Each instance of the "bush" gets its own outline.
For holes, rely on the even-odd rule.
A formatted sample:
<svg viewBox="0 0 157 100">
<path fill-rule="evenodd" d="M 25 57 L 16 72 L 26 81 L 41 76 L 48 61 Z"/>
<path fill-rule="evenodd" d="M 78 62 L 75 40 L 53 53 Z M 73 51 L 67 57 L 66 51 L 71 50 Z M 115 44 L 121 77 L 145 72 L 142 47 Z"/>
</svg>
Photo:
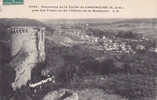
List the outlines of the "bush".
<svg viewBox="0 0 157 100">
<path fill-rule="evenodd" d="M 155 79 L 156 78 L 147 76 L 136 74 L 137 75 L 125 74 L 112 74 L 111 76 L 110 74 L 108 81 L 105 85 L 105 89 L 107 88 L 110 92 L 123 96 L 121 97 L 131 98 L 129 99 L 133 98 L 148 97 L 155 97 L 156 95 L 156 86 Z"/>
<path fill-rule="evenodd" d="M 117 37 L 131 39 L 138 39 L 142 36 L 139 34 L 135 33 L 131 31 L 119 31 L 117 35 L 115 36 Z"/>
<path fill-rule="evenodd" d="M 123 69 L 125 73 L 135 74 L 139 74 L 153 76 L 157 76 L 157 72 L 156 74 L 157 68 L 156 66 L 157 62 L 157 58 L 156 56 L 149 53 L 148 54 L 144 53 L 146 54 L 140 54 L 132 55 L 128 56 L 130 55 L 125 55 L 121 56 L 120 61 L 121 62 L 124 64 L 123 68 L 121 69 Z"/>
</svg>

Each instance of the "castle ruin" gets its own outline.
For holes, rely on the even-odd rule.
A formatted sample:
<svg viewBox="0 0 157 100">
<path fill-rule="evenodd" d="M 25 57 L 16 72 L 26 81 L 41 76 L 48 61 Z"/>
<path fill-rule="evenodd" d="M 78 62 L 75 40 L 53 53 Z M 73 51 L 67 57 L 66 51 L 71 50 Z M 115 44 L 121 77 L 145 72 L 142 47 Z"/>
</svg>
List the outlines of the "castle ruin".
<svg viewBox="0 0 157 100">
<path fill-rule="evenodd" d="M 16 73 L 16 77 L 13 83 L 12 82 L 12 87 L 15 91 L 17 88 L 21 88 L 21 86 L 26 85 L 29 80 L 31 80 L 31 72 L 33 68 L 38 64 L 36 63 L 44 62 L 45 58 L 45 29 L 44 27 L 28 26 L 13 26 L 9 28 L 8 29 L 9 34 L 10 32 L 11 38 L 10 43 L 11 55 L 12 59 L 10 62 L 10 66 L 14 69 Z"/>
</svg>

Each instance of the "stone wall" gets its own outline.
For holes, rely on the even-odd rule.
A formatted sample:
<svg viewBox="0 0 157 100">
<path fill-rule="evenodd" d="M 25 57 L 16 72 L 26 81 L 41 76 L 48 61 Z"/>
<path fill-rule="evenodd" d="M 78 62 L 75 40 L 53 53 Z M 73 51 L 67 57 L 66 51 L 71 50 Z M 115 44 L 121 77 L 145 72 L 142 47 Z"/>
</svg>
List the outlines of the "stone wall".
<svg viewBox="0 0 157 100">
<path fill-rule="evenodd" d="M 29 26 L 17 26 L 15 27 L 13 26 L 9 28 L 8 31 L 11 35 L 11 39 L 10 46 L 12 59 L 10 62 L 10 66 L 15 69 L 16 75 L 15 80 L 12 84 L 13 89 L 16 90 L 17 88 L 21 88 L 21 86 L 26 85 L 29 80 L 31 80 L 31 73 L 32 69 L 36 66 L 37 63 L 42 62 L 45 60 L 45 28 L 41 27 Z"/>
</svg>

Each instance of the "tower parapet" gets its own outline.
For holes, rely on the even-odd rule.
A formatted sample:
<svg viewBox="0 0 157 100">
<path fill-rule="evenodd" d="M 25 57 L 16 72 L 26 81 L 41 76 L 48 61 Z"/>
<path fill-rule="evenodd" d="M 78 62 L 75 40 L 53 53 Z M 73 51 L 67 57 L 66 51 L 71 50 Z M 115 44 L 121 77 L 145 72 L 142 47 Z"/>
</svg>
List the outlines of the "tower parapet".
<svg viewBox="0 0 157 100">
<path fill-rule="evenodd" d="M 39 61 L 44 61 L 45 59 L 45 27 L 29 26 L 13 26 L 9 28 L 8 27 L 8 32 L 11 33 L 11 52 L 12 56 L 15 56 L 21 48 L 21 47 L 25 47 L 26 50 L 28 50 L 28 52 L 38 52 L 38 57 Z M 27 45 L 24 45 L 25 44 Z M 34 51 L 31 51 L 32 50 Z"/>
<path fill-rule="evenodd" d="M 8 27 L 8 32 L 14 34 L 21 34 L 25 33 L 30 34 L 28 33 L 33 33 L 38 30 L 37 29 L 35 26 L 13 26 L 9 28 Z"/>
</svg>

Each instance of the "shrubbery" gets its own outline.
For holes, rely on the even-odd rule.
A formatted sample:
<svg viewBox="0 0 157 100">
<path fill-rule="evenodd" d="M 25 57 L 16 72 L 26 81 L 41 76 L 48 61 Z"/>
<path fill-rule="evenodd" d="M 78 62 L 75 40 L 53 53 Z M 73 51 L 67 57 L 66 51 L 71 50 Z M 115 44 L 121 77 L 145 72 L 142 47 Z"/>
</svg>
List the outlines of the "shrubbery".
<svg viewBox="0 0 157 100">
<path fill-rule="evenodd" d="M 135 75 L 129 74 L 112 74 L 108 77 L 111 77 L 107 80 L 109 81 L 104 85 L 106 85 L 105 90 L 106 88 L 111 91 L 112 91 L 112 93 L 118 94 L 124 97 L 131 98 L 129 99 L 133 98 L 148 97 L 152 97 L 152 98 L 156 96 L 156 84 L 155 80 L 157 80 L 153 77 L 145 76 L 146 75 L 134 74 Z"/>
</svg>

